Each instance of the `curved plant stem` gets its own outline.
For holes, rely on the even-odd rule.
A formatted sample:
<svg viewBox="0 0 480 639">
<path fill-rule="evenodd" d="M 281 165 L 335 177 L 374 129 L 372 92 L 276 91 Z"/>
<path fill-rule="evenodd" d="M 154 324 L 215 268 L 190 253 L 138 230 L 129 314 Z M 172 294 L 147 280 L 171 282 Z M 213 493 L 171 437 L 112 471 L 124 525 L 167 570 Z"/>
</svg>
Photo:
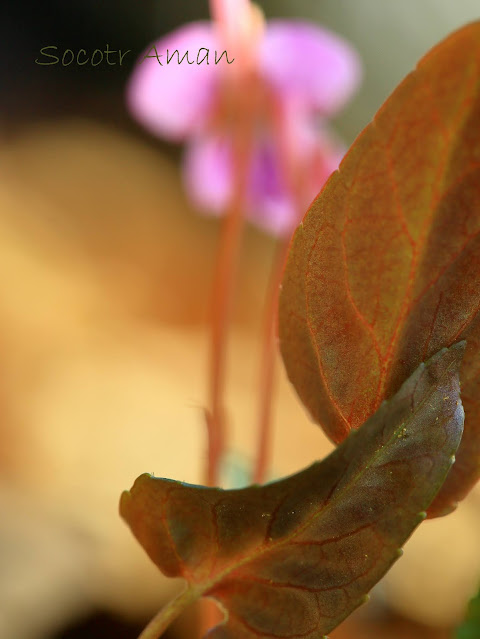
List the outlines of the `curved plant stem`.
<svg viewBox="0 0 480 639">
<path fill-rule="evenodd" d="M 272 407 L 275 377 L 275 361 L 277 350 L 277 333 L 278 303 L 281 283 L 291 237 L 302 214 L 307 204 L 304 194 L 305 188 L 301 167 L 294 161 L 294 155 L 289 152 L 290 145 L 286 118 L 278 104 L 274 104 L 272 109 L 273 115 L 273 130 L 279 146 L 285 180 L 290 190 L 298 216 L 298 220 L 292 220 L 291 228 L 286 230 L 280 239 L 274 260 L 269 281 L 264 314 L 264 330 L 262 346 L 259 387 L 260 388 L 259 403 L 258 439 L 257 454 L 253 474 L 253 482 L 260 484 L 265 481 L 269 462 L 269 452 L 271 448 L 272 430 Z"/>
<path fill-rule="evenodd" d="M 275 377 L 275 363 L 277 348 L 277 317 L 279 292 L 290 239 L 289 235 L 281 238 L 275 256 L 269 281 L 264 316 L 264 330 L 262 346 L 259 387 L 259 414 L 257 454 L 253 476 L 253 482 L 260 484 L 265 481 L 269 462 L 269 453 L 271 446 L 272 432 L 272 407 Z"/>
<path fill-rule="evenodd" d="M 226 447 L 226 415 L 223 402 L 225 393 L 227 340 L 237 269 L 239 260 L 244 219 L 243 211 L 250 159 L 252 132 L 248 120 L 244 130 L 241 126 L 241 132 L 236 138 L 234 145 L 234 189 L 231 202 L 224 221 L 220 240 L 214 279 L 211 330 L 211 341 L 209 383 L 209 405 L 205 410 L 208 438 L 208 457 L 205 482 L 209 487 L 218 485 L 220 464 Z M 205 605 L 201 611 L 201 637 L 218 621 L 218 616 L 215 610 Z"/>
<path fill-rule="evenodd" d="M 213 300 L 211 334 L 211 343 L 209 407 L 206 413 L 208 436 L 208 466 L 206 476 L 207 485 L 214 486 L 218 484 L 218 473 L 220 461 L 225 448 L 225 436 L 226 430 L 223 400 L 225 388 L 226 346 L 236 272 L 239 257 L 243 222 L 241 199 L 236 195 L 224 220 L 217 261 L 213 291 Z"/>
<path fill-rule="evenodd" d="M 184 591 L 166 605 L 150 622 L 138 637 L 138 639 L 159 639 L 168 626 L 172 623 L 187 606 L 195 601 L 199 597 L 199 593 L 193 588 L 187 587 Z"/>
<path fill-rule="evenodd" d="M 210 14 L 213 21 L 217 23 L 221 23 L 224 19 L 225 9 L 223 0 L 210 0 L 209 4 L 210 10 Z"/>
<path fill-rule="evenodd" d="M 225 450 L 226 428 L 223 401 L 225 390 L 226 368 L 226 348 L 236 274 L 238 265 L 244 220 L 244 203 L 248 180 L 253 131 L 251 110 L 246 108 L 245 117 L 235 126 L 239 127 L 233 132 L 233 168 L 234 182 L 231 200 L 223 222 L 214 279 L 211 330 L 211 349 L 209 379 L 209 405 L 205 412 L 208 434 L 208 465 L 206 475 L 206 483 L 210 486 L 217 486 L 220 461 Z"/>
<path fill-rule="evenodd" d="M 249 85 L 252 80 L 249 70 L 245 67 L 239 67 L 239 74 L 234 76 L 231 87 L 225 87 L 225 94 L 228 116 L 224 122 L 227 135 L 232 141 L 232 167 L 233 183 L 231 199 L 223 222 L 214 277 L 211 326 L 211 336 L 209 378 L 209 399 L 205 414 L 208 437 L 208 458 L 205 483 L 210 486 L 218 485 L 220 463 L 226 447 L 226 417 L 224 404 L 226 373 L 226 358 L 228 331 L 230 323 L 232 302 L 239 259 L 244 219 L 245 197 L 248 181 L 253 142 L 256 103 L 252 102 Z M 211 13 L 223 37 L 228 41 L 229 26 L 225 2 L 221 0 L 210 0 Z M 200 636 L 204 636 L 219 620 L 219 612 L 210 605 L 204 604 L 200 609 Z"/>
</svg>

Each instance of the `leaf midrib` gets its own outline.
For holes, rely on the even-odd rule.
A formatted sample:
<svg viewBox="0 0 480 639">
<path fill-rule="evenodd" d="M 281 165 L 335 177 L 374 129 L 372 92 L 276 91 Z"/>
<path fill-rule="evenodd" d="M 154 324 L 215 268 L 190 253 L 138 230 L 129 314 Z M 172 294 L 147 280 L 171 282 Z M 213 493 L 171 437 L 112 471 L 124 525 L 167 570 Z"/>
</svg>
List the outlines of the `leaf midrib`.
<svg viewBox="0 0 480 639">
<path fill-rule="evenodd" d="M 427 402 L 439 389 L 444 379 L 457 364 L 454 360 L 442 373 L 441 378 L 417 405 L 414 412 L 409 415 L 407 419 L 402 421 L 392 432 L 391 437 L 370 457 L 370 461 L 356 474 L 348 484 L 335 494 L 333 498 L 305 522 L 299 526 L 291 533 L 278 541 L 269 543 L 264 549 L 257 549 L 237 562 L 232 564 L 213 579 L 199 586 L 201 591 L 199 596 L 212 589 L 220 583 L 234 571 L 266 554 L 287 544 L 307 528 L 316 519 L 324 515 L 328 515 L 328 510 L 340 500 L 345 494 L 353 490 L 361 477 L 374 465 L 380 455 L 398 438 L 398 434 L 410 423 Z M 350 434 L 349 438 L 361 436 L 362 428 Z M 323 463 L 331 456 L 337 454 L 338 447 L 324 461 L 315 462 L 314 466 Z M 427 367 L 423 362 L 418 368 L 422 367 L 422 376 Z M 385 401 L 385 405 L 391 402 L 395 398 Z M 367 425 L 368 419 L 363 426 Z"/>
</svg>

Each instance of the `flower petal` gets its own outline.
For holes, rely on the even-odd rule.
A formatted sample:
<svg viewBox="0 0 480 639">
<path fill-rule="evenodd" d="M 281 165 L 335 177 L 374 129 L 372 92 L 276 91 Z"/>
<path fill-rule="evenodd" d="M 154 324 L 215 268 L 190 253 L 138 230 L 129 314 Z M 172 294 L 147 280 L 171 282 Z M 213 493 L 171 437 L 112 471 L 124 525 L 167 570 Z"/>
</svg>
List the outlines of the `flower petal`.
<svg viewBox="0 0 480 639">
<path fill-rule="evenodd" d="M 227 212 L 233 190 L 233 181 L 232 142 L 226 137 L 207 135 L 195 139 L 187 147 L 184 159 L 184 177 L 188 194 L 195 205 L 204 213 L 219 216 Z M 279 234 L 290 225 L 293 209 L 291 199 L 282 179 L 279 166 L 275 159 L 274 147 L 264 142 L 255 146 L 251 161 L 249 183 L 245 197 L 245 217 L 258 226 L 275 234 Z"/>
<path fill-rule="evenodd" d="M 208 117 L 210 108 L 215 98 L 215 88 L 222 65 L 215 65 L 215 53 L 218 46 L 212 23 L 204 21 L 188 24 L 165 36 L 151 45 L 139 59 L 127 90 L 127 100 L 130 109 L 135 118 L 154 134 L 173 141 L 179 141 L 202 127 Z M 181 60 L 188 51 L 188 58 Z M 208 51 L 208 59 L 203 60 Z"/>
<path fill-rule="evenodd" d="M 291 136 L 291 144 L 290 153 L 302 173 L 305 196 L 303 214 L 334 171 L 338 169 L 340 163 L 347 149 L 328 128 L 324 121 L 315 121 L 311 118 L 300 118 L 290 120 Z"/>
<path fill-rule="evenodd" d="M 265 139 L 254 148 L 251 167 L 251 173 L 246 205 L 247 217 L 251 222 L 274 235 L 281 235 L 288 231 L 295 223 L 296 214 L 292 195 L 289 191 L 278 157 L 278 150 L 271 140 Z"/>
<path fill-rule="evenodd" d="M 308 22 L 287 20 L 273 20 L 268 22 L 260 56 L 261 69 L 264 75 L 281 94 L 302 102 L 311 108 L 317 109 L 324 115 L 332 115 L 340 109 L 355 91 L 361 79 L 361 67 L 358 55 L 348 42 L 332 32 Z"/>
<path fill-rule="evenodd" d="M 231 145 L 225 140 L 217 136 L 205 135 L 192 140 L 186 148 L 184 159 L 184 178 L 187 192 L 194 204 L 205 213 L 213 215 L 221 215 L 226 211 L 231 196 L 233 183 Z"/>
<path fill-rule="evenodd" d="M 325 131 L 304 123 L 297 131 L 296 143 L 298 143 L 297 166 L 301 168 L 303 182 L 302 193 L 304 200 L 301 210 L 283 173 L 284 168 L 279 159 L 279 149 L 272 138 L 265 136 L 257 141 L 252 153 L 249 180 L 244 202 L 246 219 L 275 236 L 290 234 L 301 219 L 306 209 L 331 173 L 337 168 L 343 154 L 343 148 Z M 204 135 L 191 141 L 187 147 L 184 158 L 184 179 L 189 197 L 198 209 L 208 215 L 221 216 L 227 212 L 233 191 L 232 144 L 228 138 L 215 135 Z"/>
</svg>

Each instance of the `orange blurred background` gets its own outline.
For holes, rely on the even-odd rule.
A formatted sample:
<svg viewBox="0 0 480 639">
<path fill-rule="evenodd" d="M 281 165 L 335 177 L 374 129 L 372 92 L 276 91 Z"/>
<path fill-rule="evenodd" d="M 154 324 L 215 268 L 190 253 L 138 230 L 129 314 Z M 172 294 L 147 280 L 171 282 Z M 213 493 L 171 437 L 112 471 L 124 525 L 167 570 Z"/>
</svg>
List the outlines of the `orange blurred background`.
<svg viewBox="0 0 480 639">
<path fill-rule="evenodd" d="M 0 128 L 0 639 L 133 638 L 179 584 L 169 582 L 151 565 L 116 512 L 120 494 L 142 471 L 195 483 L 201 480 L 206 441 L 202 413 L 206 395 L 207 333 L 210 290 L 219 226 L 216 220 L 201 218 L 189 205 L 179 177 L 179 150 L 149 137 L 131 121 L 125 109 L 123 91 L 130 67 L 90 69 L 41 67 L 33 63 L 41 46 L 95 49 L 104 45 L 140 51 L 148 41 L 181 23 L 207 15 L 207 2 L 87 2 L 11 3 L 1 18 L 2 98 Z M 372 637 L 442 639 L 450 636 L 480 578 L 480 494 L 478 490 L 449 518 L 425 523 L 407 544 L 404 556 L 374 592 L 371 601 L 331 635 L 333 639 Z M 366 78 L 360 94 L 336 124 L 339 133 L 349 145 L 394 86 L 429 46 L 478 13 L 477 2 L 461 2 L 455 11 L 447 0 L 436 3 L 429 13 L 412 2 L 396 5 L 366 0 L 356 4 L 336 1 L 289 3 L 260 2 L 267 14 L 292 14 L 319 20 L 354 42 L 364 59 Z M 253 229 L 246 230 L 229 351 L 228 405 L 231 436 L 231 466 L 225 482 L 242 481 L 253 455 L 262 306 L 275 240 Z M 319 429 L 311 424 L 286 380 L 279 361 L 274 418 L 273 469 L 275 476 L 291 473 L 327 453 L 331 447 Z M 189 636 L 193 613 L 178 621 L 169 636 Z"/>
</svg>

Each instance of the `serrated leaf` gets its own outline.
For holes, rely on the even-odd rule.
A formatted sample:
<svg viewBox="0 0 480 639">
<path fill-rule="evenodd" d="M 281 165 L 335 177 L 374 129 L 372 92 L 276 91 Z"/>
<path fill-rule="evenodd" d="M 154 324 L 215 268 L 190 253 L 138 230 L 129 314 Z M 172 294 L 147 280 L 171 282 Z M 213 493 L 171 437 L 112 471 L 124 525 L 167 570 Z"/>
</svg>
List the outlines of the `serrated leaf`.
<svg viewBox="0 0 480 639">
<path fill-rule="evenodd" d="M 122 494 L 120 510 L 138 540 L 158 567 L 168 576 L 185 578 L 196 594 L 214 597 L 229 612 L 227 621 L 207 635 L 211 639 L 239 639 L 300 637 L 318 639 L 331 630 L 364 600 L 366 594 L 399 556 L 399 549 L 421 520 L 450 468 L 463 429 L 463 410 L 459 397 L 458 372 L 466 345 L 461 343 L 439 353 L 417 369 L 391 401 L 384 403 L 362 428 L 352 434 L 326 459 L 293 476 L 271 484 L 236 490 L 225 490 L 195 486 L 145 475 L 139 477 L 130 491 Z"/>
<path fill-rule="evenodd" d="M 480 247 L 480 22 L 473 23 L 453 34 L 429 52 L 380 109 L 372 123 L 360 135 L 307 214 L 294 236 L 286 269 L 280 301 L 280 343 L 288 375 L 311 415 L 337 444 L 375 412 L 384 399 L 392 396 L 419 364 L 441 348 L 466 338 L 468 345 L 461 374 L 462 396 L 466 414 L 465 433 L 454 468 L 428 514 L 439 515 L 450 511 L 478 479 L 480 472 Z"/>
</svg>

